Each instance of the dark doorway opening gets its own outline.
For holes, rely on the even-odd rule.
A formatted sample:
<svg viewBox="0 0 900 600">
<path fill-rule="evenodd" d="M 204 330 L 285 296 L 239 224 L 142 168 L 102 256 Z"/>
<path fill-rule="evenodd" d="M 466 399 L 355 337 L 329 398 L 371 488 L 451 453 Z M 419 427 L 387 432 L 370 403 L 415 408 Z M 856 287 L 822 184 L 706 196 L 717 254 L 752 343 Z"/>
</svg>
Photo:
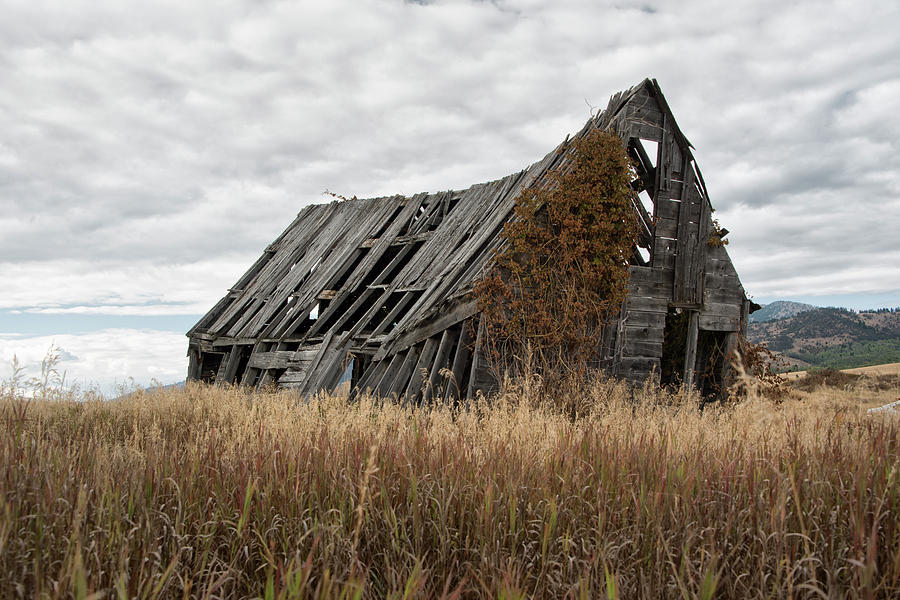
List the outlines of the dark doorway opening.
<svg viewBox="0 0 900 600">
<path fill-rule="evenodd" d="M 205 352 L 200 354 L 200 360 L 199 379 L 207 383 L 213 382 L 219 369 L 224 356 L 224 353 L 210 352 Z"/>
<path fill-rule="evenodd" d="M 664 332 L 663 352 L 661 363 L 660 383 L 663 386 L 678 387 L 682 382 L 689 324 L 689 313 L 680 309 L 672 308 L 667 313 Z"/>
<path fill-rule="evenodd" d="M 697 387 L 705 401 L 712 401 L 722 398 L 725 393 L 725 386 L 724 375 L 727 357 L 728 341 L 728 332 L 700 330 L 698 336 L 696 373 L 695 378 Z"/>
</svg>

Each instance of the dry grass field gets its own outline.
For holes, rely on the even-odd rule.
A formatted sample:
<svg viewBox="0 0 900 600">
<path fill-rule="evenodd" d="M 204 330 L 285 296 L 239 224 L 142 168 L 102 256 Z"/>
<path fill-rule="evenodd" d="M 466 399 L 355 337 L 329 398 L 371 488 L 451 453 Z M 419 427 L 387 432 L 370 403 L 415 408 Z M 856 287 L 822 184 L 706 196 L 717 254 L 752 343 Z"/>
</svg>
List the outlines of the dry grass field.
<svg viewBox="0 0 900 600">
<path fill-rule="evenodd" d="M 841 370 L 841 372 L 854 375 L 863 375 L 876 377 L 881 376 L 893 376 L 900 377 L 900 363 L 886 363 L 888 364 L 877 365 L 865 367 L 861 367 Z M 807 375 L 807 371 L 796 371 L 783 373 L 782 376 L 789 379 L 796 379 Z"/>
<path fill-rule="evenodd" d="M 697 398 L 600 380 L 583 387 L 574 416 L 546 405 L 528 389 L 510 389 L 502 396 L 461 409 L 451 406 L 411 407 L 364 398 L 354 403 L 324 394 L 306 403 L 286 392 L 262 392 L 189 384 L 184 389 L 140 391 L 113 402 L 47 392 L 28 399 L 7 383 L 0 399 L 0 598 L 311 598 L 318 597 L 665 598 L 898 597 L 900 585 L 900 421 L 890 415 L 866 416 L 865 408 L 900 398 L 897 377 L 798 392 L 780 403 L 756 395 L 738 404 L 697 409 Z"/>
</svg>

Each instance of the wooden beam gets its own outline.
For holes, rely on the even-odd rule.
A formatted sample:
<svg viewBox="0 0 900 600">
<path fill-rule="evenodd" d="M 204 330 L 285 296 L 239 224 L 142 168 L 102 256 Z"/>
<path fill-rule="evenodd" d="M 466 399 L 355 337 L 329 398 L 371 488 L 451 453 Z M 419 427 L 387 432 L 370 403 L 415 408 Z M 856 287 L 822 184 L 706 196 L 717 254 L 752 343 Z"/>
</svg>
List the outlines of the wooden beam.
<svg viewBox="0 0 900 600">
<path fill-rule="evenodd" d="M 393 321 L 397 316 L 409 303 L 414 297 L 416 292 L 411 291 L 407 291 L 399 300 L 397 303 L 377 326 L 372 333 L 373 336 L 381 334 Z"/>
<path fill-rule="evenodd" d="M 190 346 L 188 350 L 189 364 L 187 378 L 189 380 L 198 380 L 200 375 L 199 371 L 200 367 L 199 355 L 199 351 L 196 347 Z"/>
<path fill-rule="evenodd" d="M 422 392 L 422 383 L 424 379 L 423 370 L 427 370 L 431 365 L 438 345 L 438 339 L 435 337 L 429 337 L 425 343 L 418 361 L 409 381 L 405 394 L 405 402 L 414 403 L 418 400 Z"/>
<path fill-rule="evenodd" d="M 381 397 L 386 397 L 386 392 L 389 391 L 395 377 L 397 370 L 405 359 L 406 355 L 403 353 L 397 353 L 392 358 L 390 362 L 384 371 L 378 382 L 373 388 L 373 393 Z"/>
<path fill-rule="evenodd" d="M 485 330 L 485 324 L 483 316 L 479 321 L 473 353 L 472 359 L 470 363 L 470 371 L 466 397 L 470 399 L 475 397 L 476 385 L 475 381 L 477 370 L 481 367 L 480 363 L 483 361 L 482 346 L 484 342 Z"/>
<path fill-rule="evenodd" d="M 374 392 L 374 390 L 389 365 L 388 360 L 371 363 L 366 371 L 363 375 L 355 390 L 351 390 L 351 400 L 356 398 L 359 394 L 363 394 L 369 392 Z"/>
<path fill-rule="evenodd" d="M 222 361 L 225 365 L 221 380 L 225 383 L 229 384 L 234 382 L 240 360 L 241 348 L 240 346 L 234 345 L 227 356 L 227 361 Z M 217 375 L 217 381 L 219 378 Z"/>
<path fill-rule="evenodd" d="M 399 399 L 411 377 L 418 361 L 419 353 L 417 346 L 411 346 L 407 352 L 406 357 L 398 371 L 394 374 L 393 381 L 387 393 L 387 396 Z"/>
<path fill-rule="evenodd" d="M 451 379 L 447 384 L 444 396 L 445 400 L 452 400 L 457 403 L 461 398 L 461 389 L 471 354 L 472 334 L 472 326 L 471 322 L 464 321 L 461 325 L 460 335 L 451 368 L 453 375 Z"/>
<path fill-rule="evenodd" d="M 694 374 L 696 363 L 698 334 L 699 332 L 699 312 L 693 310 L 689 312 L 689 324 L 686 341 L 683 381 L 685 387 L 689 388 L 693 387 Z"/>
<path fill-rule="evenodd" d="M 455 332 L 451 333 L 451 329 L 446 329 L 442 334 L 434 360 L 429 373 L 428 384 L 423 392 L 423 402 L 428 403 L 434 395 L 434 390 L 438 381 L 441 369 L 446 367 L 452 345 L 456 337 Z"/>
<path fill-rule="evenodd" d="M 440 332 L 473 315 L 477 310 L 477 303 L 473 300 L 458 305 L 435 319 L 424 323 L 418 328 L 407 332 L 395 341 L 390 350 L 395 351 L 403 351 L 411 345 L 415 344 Z M 376 359 L 382 359 L 389 349 L 383 347 L 376 355 Z"/>
</svg>

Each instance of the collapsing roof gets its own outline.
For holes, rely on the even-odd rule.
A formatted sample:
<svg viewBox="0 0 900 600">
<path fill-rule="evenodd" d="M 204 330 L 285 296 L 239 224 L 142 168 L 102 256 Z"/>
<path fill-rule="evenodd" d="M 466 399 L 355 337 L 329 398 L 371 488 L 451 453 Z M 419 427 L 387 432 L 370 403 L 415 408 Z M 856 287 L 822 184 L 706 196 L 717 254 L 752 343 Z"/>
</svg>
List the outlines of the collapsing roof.
<svg viewBox="0 0 900 600">
<path fill-rule="evenodd" d="M 512 217 L 515 200 L 524 189 L 545 184 L 551 171 L 564 169 L 571 156 L 568 139 L 543 159 L 518 173 L 464 190 L 308 205 L 218 303 L 189 332 L 189 379 L 261 386 L 274 383 L 310 394 L 349 379 L 353 388 L 414 401 L 436 397 L 459 398 L 494 389 L 495 379 L 484 359 L 474 285 L 488 269 L 504 223 Z M 746 325 L 749 302 L 710 217 L 711 209 L 703 178 L 655 80 L 645 81 L 612 97 L 606 110 L 590 119 L 574 140 L 595 129 L 614 131 L 623 141 L 638 166 L 634 207 L 642 229 L 631 260 L 628 296 L 616 321 L 608 327 L 602 366 L 612 374 L 640 382 L 655 371 L 666 382 L 686 381 L 710 390 L 722 384 L 726 354 Z"/>
</svg>

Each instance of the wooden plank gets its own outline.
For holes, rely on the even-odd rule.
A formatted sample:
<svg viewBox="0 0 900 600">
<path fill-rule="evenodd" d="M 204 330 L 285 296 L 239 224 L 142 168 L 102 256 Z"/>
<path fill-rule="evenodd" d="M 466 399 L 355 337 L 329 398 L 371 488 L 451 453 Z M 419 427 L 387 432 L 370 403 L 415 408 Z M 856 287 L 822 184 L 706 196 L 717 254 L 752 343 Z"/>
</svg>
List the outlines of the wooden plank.
<svg viewBox="0 0 900 600">
<path fill-rule="evenodd" d="M 329 331 L 338 331 L 348 319 L 355 314 L 358 309 L 374 295 L 378 293 L 384 294 L 382 290 L 378 290 L 371 288 L 365 288 L 351 305 L 345 310 L 342 313 L 334 323 L 330 326 Z M 307 333 L 305 337 L 313 336 L 321 332 L 325 325 L 330 319 L 321 315 Z M 333 311 L 328 310 L 326 314 L 333 314 Z"/>
<path fill-rule="evenodd" d="M 320 362 L 314 369 L 310 367 L 310 376 L 304 385 L 303 394 L 312 395 L 321 390 L 332 390 L 347 366 L 349 337 L 346 333 L 333 336 L 330 340 L 322 342 L 325 349 Z"/>
<path fill-rule="evenodd" d="M 708 272 L 705 274 L 706 282 L 706 287 L 709 289 L 743 289 L 739 279 L 735 274 L 727 273 L 712 273 Z"/>
<path fill-rule="evenodd" d="M 386 393 L 390 388 L 394 380 L 397 371 L 406 357 L 406 353 L 398 353 L 393 355 L 390 362 L 377 383 L 373 388 L 373 394 L 382 397 L 386 397 Z"/>
<path fill-rule="evenodd" d="M 453 360 L 451 368 L 453 375 L 451 379 L 447 384 L 444 399 L 458 402 L 461 398 L 460 390 L 464 383 L 464 379 L 471 354 L 472 334 L 472 325 L 468 322 L 463 322 L 461 326 L 460 337 Z"/>
<path fill-rule="evenodd" d="M 261 370 L 250 363 L 250 359 L 259 352 L 261 348 L 269 345 L 258 341 L 252 348 L 246 365 L 242 374 L 239 374 L 240 379 L 238 380 L 244 385 L 254 385 L 258 375 Z"/>
<path fill-rule="evenodd" d="M 669 281 L 670 278 L 658 270 L 651 267 L 633 265 L 629 267 L 629 282 L 641 284 L 644 283 L 661 283 Z"/>
<path fill-rule="evenodd" d="M 312 360 L 311 360 L 307 370 L 307 378 L 302 387 L 305 389 L 310 379 L 314 379 L 316 375 L 314 375 L 327 351 L 333 337 L 334 336 L 333 331 L 329 331 L 325 336 L 320 344 L 316 353 Z"/>
<path fill-rule="evenodd" d="M 700 193 L 697 187 L 692 165 L 687 164 L 688 176 L 686 180 L 687 193 L 683 196 L 678 226 L 678 239 L 676 251 L 674 301 L 679 302 L 697 303 L 702 302 L 704 287 L 704 275 L 706 268 L 709 210 L 709 203 Z"/>
<path fill-rule="evenodd" d="M 367 289 L 377 296 L 363 315 L 353 324 L 349 324 L 350 328 L 350 336 L 356 336 L 361 333 L 371 320 L 386 304 L 392 294 L 392 289 L 382 285 L 370 285 Z M 337 322 L 333 327 L 343 326 L 356 311 L 356 302 Z"/>
<path fill-rule="evenodd" d="M 740 323 L 741 327 L 741 332 L 742 336 L 746 338 L 748 334 L 749 319 L 750 313 L 750 299 L 745 299 L 742 304 L 741 311 L 741 319 Z"/>
<path fill-rule="evenodd" d="M 669 127 L 668 118 L 664 111 L 661 111 L 663 115 L 662 126 L 662 141 L 657 144 L 657 156 L 655 172 L 654 197 L 654 218 L 657 218 L 656 207 L 657 202 L 662 198 L 662 192 L 664 187 L 667 189 L 666 181 L 663 175 L 663 169 L 659 167 L 665 164 L 668 159 L 665 150 L 666 145 L 665 141 Z"/>
<path fill-rule="evenodd" d="M 449 329 L 446 329 L 441 336 L 440 342 L 436 351 L 434 361 L 431 367 L 428 380 L 428 384 L 423 393 L 423 402 L 429 402 L 434 394 L 440 375 L 440 370 L 447 367 L 447 364 L 450 359 L 449 355 L 453 344 L 458 338 L 457 332 L 453 332 Z"/>
<path fill-rule="evenodd" d="M 200 375 L 199 349 L 196 347 L 189 345 L 188 354 L 189 362 L 187 380 L 198 380 Z"/>
<path fill-rule="evenodd" d="M 633 280 L 628 283 L 628 294 L 636 296 L 641 296 L 661 298 L 667 301 L 671 299 L 673 295 L 673 285 L 671 281 L 662 281 L 656 282 Z"/>
<path fill-rule="evenodd" d="M 402 204 L 401 196 L 380 200 L 371 207 L 373 215 L 365 214 L 369 201 L 357 204 L 364 212 L 352 221 L 339 223 L 341 228 L 336 232 L 337 238 L 317 255 L 318 260 L 324 256 L 335 257 L 318 267 L 309 282 L 305 282 L 298 290 L 296 283 L 285 288 L 287 295 L 294 293 L 297 297 L 297 305 L 303 309 L 277 323 L 274 329 L 270 326 L 267 331 L 279 336 L 284 336 L 297 327 L 297 319 L 304 319 L 306 314 L 316 303 L 315 297 L 327 285 L 336 284 L 340 273 L 345 273 L 355 264 L 347 280 L 326 309 L 319 314 L 319 318 L 328 321 L 333 314 L 342 312 L 346 301 L 356 293 L 359 285 L 389 245 L 400 224 L 395 222 L 387 226 L 386 222 Z M 388 230 L 371 250 L 356 264 L 356 240 L 386 225 Z M 315 332 L 307 332 L 306 338 L 317 335 L 322 328 L 320 324 Z"/>
<path fill-rule="evenodd" d="M 221 337 L 214 340 L 212 344 L 213 347 L 218 348 L 229 346 L 227 347 L 238 345 L 251 345 L 255 343 L 255 340 L 251 339 L 240 339 L 228 337 Z"/>
<path fill-rule="evenodd" d="M 227 359 L 222 361 L 225 366 L 221 379 L 223 383 L 233 383 L 236 376 L 241 354 L 242 348 L 241 346 L 234 346 L 231 351 L 227 353 Z M 217 381 L 219 378 L 217 375 Z"/>
<path fill-rule="evenodd" d="M 419 358 L 419 349 L 415 346 L 410 347 L 402 364 L 395 375 L 388 391 L 387 396 L 399 399 L 411 377 Z"/>
<path fill-rule="evenodd" d="M 291 367 L 304 367 L 310 365 L 314 357 L 316 352 L 304 351 L 277 350 L 279 351 L 267 351 L 254 353 L 250 358 L 249 365 L 254 368 L 263 369 L 283 369 Z"/>
<path fill-rule="evenodd" d="M 632 121 L 636 121 L 655 128 L 661 131 L 663 123 L 663 114 L 652 101 L 645 103 L 635 103 L 631 101 L 625 114 L 626 118 Z"/>
<path fill-rule="evenodd" d="M 707 285 L 704 297 L 704 305 L 717 304 L 731 304 L 739 307 L 743 299 L 744 295 L 743 290 L 739 288 L 731 286 L 711 286 Z"/>
<path fill-rule="evenodd" d="M 397 303 L 389 312 L 386 316 L 375 328 L 372 333 L 373 336 L 378 335 L 385 331 L 394 321 L 400 313 L 401 311 L 405 309 L 415 296 L 417 292 L 407 291 L 400 299 Z"/>
<path fill-rule="evenodd" d="M 676 219 L 668 218 L 657 218 L 655 233 L 658 238 L 664 238 L 675 239 L 677 236 L 678 223 Z"/>
<path fill-rule="evenodd" d="M 674 271 L 675 266 L 677 241 L 673 239 L 666 239 L 657 237 L 654 242 L 654 252 L 652 262 L 654 268 L 662 270 Z M 671 273 L 672 277 L 674 282 L 674 273 Z"/>
<path fill-rule="evenodd" d="M 663 130 L 661 124 L 657 125 L 635 121 L 630 121 L 625 125 L 623 138 L 627 136 L 640 138 L 658 142 L 662 140 L 663 136 Z"/>
<path fill-rule="evenodd" d="M 387 360 L 371 363 L 354 390 L 351 391 L 351 399 L 358 397 L 358 395 L 372 393 L 387 369 L 389 365 L 390 361 Z"/>
<path fill-rule="evenodd" d="M 740 318 L 728 317 L 724 316 L 707 314 L 701 313 L 699 320 L 699 327 L 701 330 L 714 331 L 722 331 L 735 332 L 740 331 Z"/>
<path fill-rule="evenodd" d="M 654 371 L 658 374 L 660 370 L 659 358 L 653 357 L 633 356 L 635 357 L 625 357 L 620 360 L 617 366 L 616 372 L 618 376 L 633 381 L 641 381 L 647 378 Z"/>
<path fill-rule="evenodd" d="M 737 276 L 733 264 L 729 261 L 707 260 L 706 265 L 706 273 L 709 275 L 724 275 Z"/>
<path fill-rule="evenodd" d="M 665 327 L 666 311 L 661 311 L 652 312 L 644 311 L 630 311 L 626 311 L 625 322 L 627 326 L 644 327 Z"/>
<path fill-rule="evenodd" d="M 626 339 L 632 339 L 638 341 L 662 341 L 664 334 L 664 324 L 661 326 L 643 326 L 635 325 L 626 321 L 624 326 Z"/>
<path fill-rule="evenodd" d="M 686 343 L 683 381 L 686 388 L 692 388 L 694 381 L 694 373 L 696 364 L 697 344 L 699 325 L 699 312 L 691 310 L 689 314 L 689 322 Z"/>
<path fill-rule="evenodd" d="M 477 388 L 476 375 L 479 369 L 483 368 L 486 363 L 483 357 L 483 348 L 485 332 L 485 326 L 484 317 L 479 318 L 479 319 L 472 359 L 470 365 L 470 371 L 466 397 L 470 399 L 475 397 L 475 392 Z"/>
<path fill-rule="evenodd" d="M 411 376 L 404 395 L 406 402 L 415 403 L 422 394 L 422 383 L 432 362 L 439 343 L 437 337 L 431 337 L 426 340 L 421 353 L 419 359 Z"/>
<path fill-rule="evenodd" d="M 637 356 L 662 357 L 662 346 L 664 335 L 664 325 L 655 327 L 645 326 L 636 326 L 626 322 L 624 328 L 624 356 Z"/>
<path fill-rule="evenodd" d="M 250 358 L 248 365 L 254 368 L 265 369 L 270 369 L 287 368 L 293 355 L 293 351 L 268 351 L 264 352 L 255 352 Z"/>
<path fill-rule="evenodd" d="M 657 312 L 666 312 L 668 305 L 666 298 L 650 297 L 629 296 L 626 301 L 626 307 L 628 312 L 636 311 Z"/>
<path fill-rule="evenodd" d="M 728 303 L 708 302 L 703 307 L 703 312 L 712 316 L 720 316 L 728 318 L 740 318 L 741 303 L 737 302 L 733 303 Z"/>
<path fill-rule="evenodd" d="M 705 291 L 705 274 L 707 258 L 709 246 L 710 219 L 711 207 L 707 198 L 704 196 L 699 199 L 700 205 L 700 209 L 698 242 L 694 247 L 691 262 L 690 278 L 696 287 L 695 294 L 696 298 L 703 298 Z"/>
<path fill-rule="evenodd" d="M 500 189 L 493 194 L 490 199 L 468 215 L 470 219 L 488 209 L 489 213 L 475 222 L 471 222 L 472 226 L 478 225 L 474 230 L 458 229 L 453 234 L 460 236 L 465 240 L 447 261 L 446 256 L 446 249 L 436 251 L 435 255 L 441 258 L 442 267 L 439 273 L 435 273 L 429 288 L 417 302 L 398 329 L 395 335 L 399 336 L 419 326 L 419 318 L 441 305 L 456 286 L 465 285 L 465 282 L 460 283 L 459 276 L 470 268 L 473 255 L 478 255 L 485 245 L 497 236 L 513 205 L 514 196 L 511 192 L 513 179 L 508 178 L 485 187 L 492 191 Z M 465 215 L 466 211 L 453 211 Z"/>
<path fill-rule="evenodd" d="M 663 345 L 661 341 L 645 341 L 626 339 L 623 356 L 633 357 L 634 356 L 643 356 L 657 358 L 661 358 L 663 351 Z"/>
<path fill-rule="evenodd" d="M 458 305 L 447 311 L 441 316 L 431 321 L 425 323 L 420 327 L 406 333 L 392 344 L 383 346 L 374 357 L 379 360 L 390 351 L 395 352 L 402 351 L 409 347 L 446 329 L 473 315 L 477 310 L 477 303 L 473 300 Z"/>
<path fill-rule="evenodd" d="M 477 391 L 481 391 L 486 397 L 499 389 L 499 385 L 493 373 L 487 364 L 482 362 L 476 367 L 473 363 L 473 370 L 471 378 L 473 393 L 473 398 Z"/>
<path fill-rule="evenodd" d="M 276 254 L 252 282 L 244 287 L 240 297 L 223 313 L 212 327 L 219 333 L 229 332 L 242 326 L 250 311 L 256 312 L 261 302 L 271 294 L 270 290 L 283 281 L 286 273 L 290 271 L 291 266 L 298 263 L 316 241 L 323 237 L 321 232 L 327 229 L 337 208 L 335 202 L 327 205 L 319 205 L 303 212 L 311 217 L 301 223 L 288 235 Z M 312 259 L 309 259 L 307 269 L 312 265 Z"/>
<path fill-rule="evenodd" d="M 301 386 L 308 376 L 308 370 L 300 368 L 290 368 L 284 372 L 278 380 L 278 385 L 286 387 L 297 387 Z"/>
</svg>

